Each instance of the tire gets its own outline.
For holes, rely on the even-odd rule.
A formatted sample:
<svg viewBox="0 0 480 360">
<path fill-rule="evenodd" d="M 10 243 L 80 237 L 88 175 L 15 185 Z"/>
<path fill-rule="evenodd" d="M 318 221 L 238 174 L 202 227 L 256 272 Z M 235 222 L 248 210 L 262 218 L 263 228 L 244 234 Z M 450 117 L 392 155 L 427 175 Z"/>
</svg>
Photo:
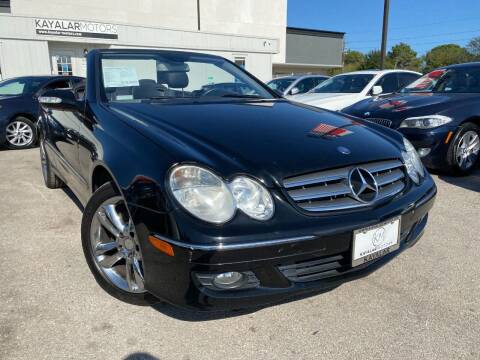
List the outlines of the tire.
<svg viewBox="0 0 480 360">
<path fill-rule="evenodd" d="M 56 176 L 51 167 L 47 154 L 45 150 L 45 145 L 44 140 L 41 139 L 39 149 L 40 147 L 40 157 L 43 177 L 46 188 L 55 189 L 60 188 L 64 186 L 63 182 Z"/>
<path fill-rule="evenodd" d="M 88 265 L 98 284 L 110 295 L 126 303 L 142 306 L 156 304 L 160 301 L 145 290 L 143 279 L 143 264 L 140 247 L 136 238 L 135 232 L 123 199 L 111 183 L 106 183 L 97 189 L 90 199 L 85 208 L 82 219 L 81 232 L 83 251 Z M 130 273 L 130 282 L 127 280 Z"/>
<path fill-rule="evenodd" d="M 463 176 L 467 175 L 473 171 L 479 163 L 480 153 L 480 127 L 472 123 L 464 123 L 459 128 L 455 135 L 453 140 L 450 145 L 447 154 L 447 171 L 456 176 Z M 470 155 L 466 157 L 462 156 L 462 152 L 465 156 L 469 148 L 471 149 Z"/>
<path fill-rule="evenodd" d="M 6 133 L 6 145 L 9 149 L 16 150 L 31 148 L 36 144 L 38 136 L 35 124 L 29 119 L 21 116 L 19 116 L 6 125 L 5 129 Z"/>
</svg>

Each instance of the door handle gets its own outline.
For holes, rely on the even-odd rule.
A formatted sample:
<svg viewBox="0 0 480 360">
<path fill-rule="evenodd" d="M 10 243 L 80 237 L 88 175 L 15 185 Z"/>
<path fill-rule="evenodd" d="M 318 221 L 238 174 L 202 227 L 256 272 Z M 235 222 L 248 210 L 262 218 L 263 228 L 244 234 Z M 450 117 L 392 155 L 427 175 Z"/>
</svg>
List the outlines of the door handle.
<svg viewBox="0 0 480 360">
<path fill-rule="evenodd" d="M 74 134 L 72 130 L 66 130 L 66 137 L 71 140 L 74 140 Z"/>
</svg>

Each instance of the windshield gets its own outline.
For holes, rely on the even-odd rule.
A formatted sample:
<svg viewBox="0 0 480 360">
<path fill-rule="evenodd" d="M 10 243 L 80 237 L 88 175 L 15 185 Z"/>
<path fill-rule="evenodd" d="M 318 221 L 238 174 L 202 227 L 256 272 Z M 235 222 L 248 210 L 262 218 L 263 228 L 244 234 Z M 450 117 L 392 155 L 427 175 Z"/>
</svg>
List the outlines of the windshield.
<svg viewBox="0 0 480 360">
<path fill-rule="evenodd" d="M 440 70 L 435 70 L 421 77 L 415 81 L 405 87 L 401 91 L 402 93 L 421 92 L 428 92 L 432 91 L 434 87 L 435 87 L 439 80 L 447 71 L 446 69 L 438 69 Z"/>
<path fill-rule="evenodd" d="M 402 92 L 406 93 L 419 92 L 452 93 L 480 93 L 480 67 L 463 67 L 459 68 L 455 68 L 434 70 L 403 89 Z"/>
<path fill-rule="evenodd" d="M 318 93 L 358 93 L 362 91 L 368 84 L 372 80 L 374 76 L 373 74 L 349 74 L 345 75 L 338 75 L 327 80 L 322 83 L 315 88 L 311 90 L 311 92 Z"/>
<path fill-rule="evenodd" d="M 0 82 L 0 96 L 15 96 L 28 94 L 36 92 L 40 87 L 42 83 L 40 80 L 31 78 L 24 78 L 20 79 L 15 79 L 7 80 Z"/>
<path fill-rule="evenodd" d="M 266 84 L 272 89 L 278 91 L 282 93 L 295 81 L 295 78 L 281 78 L 283 79 L 278 79 L 272 80 Z"/>
<path fill-rule="evenodd" d="M 117 54 L 104 54 L 101 61 L 103 80 L 103 86 L 108 101 L 125 102 L 152 100 L 175 101 L 192 99 L 233 98 L 264 99 L 271 99 L 275 97 L 248 74 L 226 60 L 221 58 L 205 56 L 200 54 L 164 53 L 149 52 L 151 53 Z"/>
</svg>

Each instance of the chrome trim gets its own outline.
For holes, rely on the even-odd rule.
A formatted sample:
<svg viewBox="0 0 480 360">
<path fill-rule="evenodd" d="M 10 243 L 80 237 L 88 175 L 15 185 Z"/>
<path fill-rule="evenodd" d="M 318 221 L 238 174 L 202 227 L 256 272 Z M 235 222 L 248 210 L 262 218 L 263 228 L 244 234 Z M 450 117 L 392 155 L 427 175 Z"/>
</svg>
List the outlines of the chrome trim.
<svg viewBox="0 0 480 360">
<path fill-rule="evenodd" d="M 347 178 L 349 172 L 354 166 L 350 166 L 337 169 L 316 172 L 309 174 L 292 177 L 284 180 L 283 184 L 285 188 L 289 188 L 314 184 L 320 182 L 328 182 Z M 373 173 L 404 166 L 400 160 L 388 160 L 374 163 L 357 165 Z"/>
<path fill-rule="evenodd" d="M 297 176 L 285 179 L 283 184 L 290 198 L 301 208 L 307 211 L 315 212 L 344 210 L 369 206 L 379 201 L 395 195 L 403 190 L 406 186 L 406 178 L 403 162 L 397 159 L 392 160 L 387 160 L 364 164 L 354 165 Z M 378 187 L 378 195 L 374 201 L 368 202 L 361 201 L 355 197 L 353 189 L 349 186 L 351 173 L 356 169 L 361 169 L 366 173 L 371 174 L 374 181 Z"/>
<path fill-rule="evenodd" d="M 173 245 L 191 250 L 212 251 L 224 251 L 254 248 L 279 245 L 302 241 L 311 240 L 316 238 L 316 236 L 311 235 L 279 239 L 275 239 L 251 242 L 247 242 L 227 244 L 221 243 L 213 245 L 209 245 L 193 244 L 167 238 L 161 235 L 153 234 L 153 236 L 159 239 L 167 242 Z"/>
</svg>

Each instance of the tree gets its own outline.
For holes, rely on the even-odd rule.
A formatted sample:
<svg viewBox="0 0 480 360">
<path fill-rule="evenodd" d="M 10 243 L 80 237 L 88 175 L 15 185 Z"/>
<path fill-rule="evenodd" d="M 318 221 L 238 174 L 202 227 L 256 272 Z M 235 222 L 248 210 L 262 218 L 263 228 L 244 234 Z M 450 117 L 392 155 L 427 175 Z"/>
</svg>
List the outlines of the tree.
<svg viewBox="0 0 480 360">
<path fill-rule="evenodd" d="M 477 60 L 480 59 L 480 37 L 475 37 L 470 40 L 471 41 L 467 44 L 466 48 L 468 52 L 473 58 Z"/>
<path fill-rule="evenodd" d="M 344 54 L 344 63 L 347 67 L 347 65 L 355 66 L 358 68 L 362 65 L 365 60 L 365 55 L 362 53 L 358 51 L 352 50 L 347 50 Z"/>
<path fill-rule="evenodd" d="M 328 75 L 333 76 L 341 73 L 355 71 L 361 69 L 365 60 L 365 55 L 359 51 L 351 50 L 344 51 L 343 60 L 344 65 L 343 68 L 330 69 L 328 72 Z"/>
<path fill-rule="evenodd" d="M 392 47 L 391 51 L 388 53 L 388 57 L 389 61 L 393 68 L 398 69 L 407 69 L 417 71 L 419 71 L 421 67 L 421 60 L 417 58 L 417 53 L 412 49 L 410 45 L 402 42 Z"/>
<path fill-rule="evenodd" d="M 375 69 L 380 69 L 381 65 L 381 51 L 379 50 L 372 50 L 365 55 L 365 60 L 361 68 L 362 70 Z M 391 68 L 391 63 L 389 59 L 387 58 L 385 62 L 385 68 Z"/>
<path fill-rule="evenodd" d="M 448 44 L 444 45 L 438 46 L 429 51 L 425 56 L 425 71 L 430 71 L 435 68 L 439 67 L 458 63 L 462 63 L 470 61 L 472 57 L 465 48 L 455 44 Z"/>
</svg>

